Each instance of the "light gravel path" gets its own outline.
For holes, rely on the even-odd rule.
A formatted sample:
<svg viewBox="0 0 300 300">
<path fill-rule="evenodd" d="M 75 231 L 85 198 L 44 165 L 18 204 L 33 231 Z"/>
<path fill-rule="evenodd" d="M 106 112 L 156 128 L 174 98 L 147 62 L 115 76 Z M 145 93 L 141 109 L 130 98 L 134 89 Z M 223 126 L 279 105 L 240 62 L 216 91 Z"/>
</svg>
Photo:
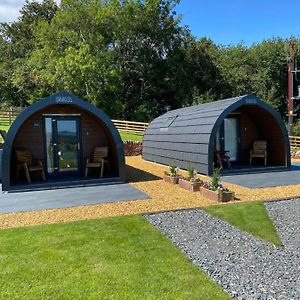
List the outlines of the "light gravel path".
<svg viewBox="0 0 300 300">
<path fill-rule="evenodd" d="M 276 247 L 270 244 L 241 231 L 227 223 L 211 216 L 201 210 L 196 209 L 147 215 L 144 217 L 154 225 L 188 256 L 193 263 L 200 267 L 225 289 L 234 299 L 300 299 L 300 199 L 286 201 L 274 202 L 265 204 L 284 244 L 284 247 Z"/>
</svg>

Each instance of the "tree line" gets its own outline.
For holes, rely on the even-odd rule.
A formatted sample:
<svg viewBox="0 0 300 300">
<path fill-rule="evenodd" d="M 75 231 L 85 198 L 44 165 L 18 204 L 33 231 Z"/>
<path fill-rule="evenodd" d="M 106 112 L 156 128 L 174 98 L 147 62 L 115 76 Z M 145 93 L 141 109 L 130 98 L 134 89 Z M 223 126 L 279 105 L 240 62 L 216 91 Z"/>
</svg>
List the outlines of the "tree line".
<svg viewBox="0 0 300 300">
<path fill-rule="evenodd" d="M 253 93 L 272 105 L 284 118 L 286 115 L 288 41 L 280 38 L 272 38 L 248 47 L 241 43 L 236 45 L 217 45 L 208 38 L 196 39 L 191 33 L 188 27 L 183 24 L 175 9 L 180 0 L 62 0 L 59 6 L 52 0 L 43 0 L 41 3 L 27 0 L 20 12 L 20 18 L 14 23 L 0 23 L 0 105 L 26 106 L 44 97 L 61 90 L 69 91 L 101 108 L 112 118 L 140 121 L 149 121 L 167 110 L 245 94 Z M 295 44 L 300 46 L 300 40 L 294 39 Z"/>
</svg>

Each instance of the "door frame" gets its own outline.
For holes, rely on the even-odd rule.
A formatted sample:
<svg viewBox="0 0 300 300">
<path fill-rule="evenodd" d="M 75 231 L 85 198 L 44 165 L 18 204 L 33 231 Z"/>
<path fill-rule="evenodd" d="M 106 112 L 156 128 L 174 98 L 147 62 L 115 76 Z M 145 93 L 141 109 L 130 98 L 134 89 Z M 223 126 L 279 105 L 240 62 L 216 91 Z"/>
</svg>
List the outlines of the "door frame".
<svg viewBox="0 0 300 300">
<path fill-rule="evenodd" d="M 235 119 L 237 120 L 236 127 L 237 139 L 238 139 L 237 143 L 237 147 L 236 152 L 237 150 L 236 160 L 230 160 L 230 163 L 234 165 L 239 163 L 240 162 L 241 146 L 241 139 L 240 120 L 240 115 L 228 115 L 223 121 L 220 127 L 220 149 L 221 151 L 225 151 L 226 150 L 225 147 L 225 119 Z"/>
<path fill-rule="evenodd" d="M 236 156 L 236 160 L 231 160 L 229 161 L 233 164 L 238 164 L 240 160 L 241 149 L 241 138 L 240 121 L 240 115 L 230 115 L 226 117 L 223 122 L 223 132 L 224 142 L 223 147 L 225 147 L 225 138 L 226 140 L 225 131 L 225 127 L 224 123 L 225 119 L 235 119 L 236 121 L 236 127 L 237 141 Z"/>
<path fill-rule="evenodd" d="M 82 172 L 82 150 L 81 127 L 81 114 L 64 114 L 66 115 L 58 114 L 43 114 L 44 138 L 44 157 L 45 165 L 44 167 L 46 176 L 52 178 L 57 178 L 67 176 L 79 176 Z M 57 120 L 74 120 L 76 123 L 76 129 L 77 145 L 78 143 L 77 150 L 77 171 L 60 171 L 59 168 L 58 142 Z M 47 118 L 51 118 L 52 130 L 53 157 L 54 171 L 53 173 L 48 173 L 47 146 L 46 132 L 45 119 Z"/>
</svg>

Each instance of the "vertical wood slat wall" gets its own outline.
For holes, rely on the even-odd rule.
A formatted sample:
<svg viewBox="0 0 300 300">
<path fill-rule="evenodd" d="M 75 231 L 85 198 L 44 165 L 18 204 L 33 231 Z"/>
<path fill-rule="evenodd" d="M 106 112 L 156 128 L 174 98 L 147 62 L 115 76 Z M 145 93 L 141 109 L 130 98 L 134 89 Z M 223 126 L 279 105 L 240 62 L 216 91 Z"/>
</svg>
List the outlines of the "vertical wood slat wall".
<svg viewBox="0 0 300 300">
<path fill-rule="evenodd" d="M 86 158 L 92 155 L 93 151 L 96 146 L 108 146 L 110 150 L 111 161 L 114 162 L 116 153 L 113 146 L 113 143 L 110 139 L 109 134 L 101 123 L 89 113 L 81 110 L 73 106 L 65 106 L 63 114 L 76 114 L 80 115 L 81 125 L 81 132 L 82 158 L 81 165 L 83 170 L 85 164 Z M 43 115 L 57 114 L 58 110 L 57 106 L 51 106 L 46 109 L 40 111 L 32 116 L 23 124 L 14 141 L 13 149 L 29 149 L 32 153 L 33 157 L 39 159 L 44 159 L 45 152 L 44 147 L 45 143 L 44 138 L 44 128 Z"/>
</svg>

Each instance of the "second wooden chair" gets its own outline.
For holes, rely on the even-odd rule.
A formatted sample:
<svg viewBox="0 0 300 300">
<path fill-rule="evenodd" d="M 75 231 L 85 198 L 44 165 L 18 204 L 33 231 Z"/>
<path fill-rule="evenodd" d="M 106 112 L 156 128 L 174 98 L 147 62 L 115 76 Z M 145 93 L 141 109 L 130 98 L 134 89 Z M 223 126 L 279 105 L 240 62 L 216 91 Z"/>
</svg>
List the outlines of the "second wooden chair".
<svg viewBox="0 0 300 300">
<path fill-rule="evenodd" d="M 17 179 L 19 178 L 19 174 L 22 168 L 25 172 L 25 175 L 28 183 L 31 183 L 31 180 L 30 173 L 35 172 L 40 172 L 41 175 L 43 180 L 45 181 L 46 179 L 43 165 L 42 160 L 33 160 L 31 152 L 28 150 L 16 150 L 17 166 Z"/>
<path fill-rule="evenodd" d="M 85 175 L 85 179 L 88 175 L 88 169 L 91 168 L 99 168 L 100 170 L 100 176 L 102 179 L 104 171 L 104 166 L 106 163 L 109 169 L 108 154 L 108 147 L 106 146 L 102 146 L 104 147 L 95 147 L 92 157 L 87 159 L 86 164 Z"/>
</svg>

